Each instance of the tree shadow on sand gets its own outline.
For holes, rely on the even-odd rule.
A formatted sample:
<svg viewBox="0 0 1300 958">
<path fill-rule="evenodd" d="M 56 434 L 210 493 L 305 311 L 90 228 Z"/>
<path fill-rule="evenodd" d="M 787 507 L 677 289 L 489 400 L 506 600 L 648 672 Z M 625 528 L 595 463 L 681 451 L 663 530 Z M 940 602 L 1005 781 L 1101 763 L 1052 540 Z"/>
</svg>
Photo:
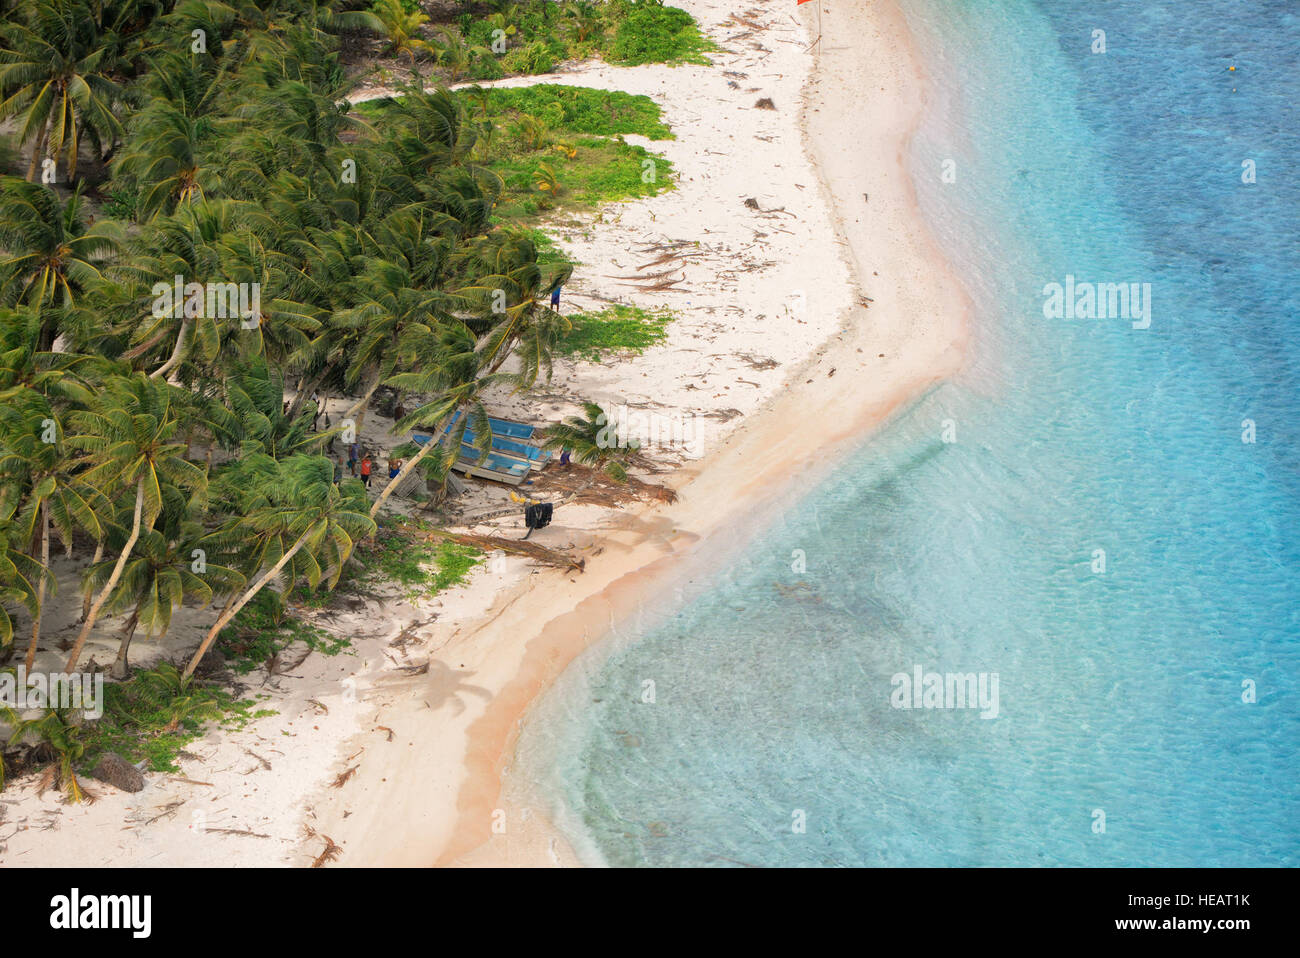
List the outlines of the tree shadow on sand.
<svg viewBox="0 0 1300 958">
<path fill-rule="evenodd" d="M 463 680 L 472 675 L 471 671 L 459 671 L 451 668 L 443 662 L 430 659 L 428 668 L 429 688 L 432 697 L 427 700 L 430 707 L 436 711 L 449 702 L 454 706 L 454 714 L 459 715 L 466 709 L 462 696 L 467 693 L 480 696 L 486 701 L 490 701 L 492 697 L 490 692 L 484 687 L 467 683 Z"/>
</svg>

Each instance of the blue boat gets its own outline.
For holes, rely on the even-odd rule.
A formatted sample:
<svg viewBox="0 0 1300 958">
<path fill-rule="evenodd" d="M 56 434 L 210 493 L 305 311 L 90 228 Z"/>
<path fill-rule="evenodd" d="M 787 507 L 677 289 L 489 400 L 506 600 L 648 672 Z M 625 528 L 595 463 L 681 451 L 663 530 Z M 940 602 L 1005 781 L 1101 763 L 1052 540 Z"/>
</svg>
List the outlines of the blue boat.
<svg viewBox="0 0 1300 958">
<path fill-rule="evenodd" d="M 552 457 L 552 453 L 531 441 L 537 434 L 537 428 L 529 424 L 489 417 L 488 423 L 492 433 L 491 449 L 511 455 L 529 459 L 538 469 L 548 463 Z M 468 425 L 463 434 L 463 442 L 473 445 L 477 433 Z M 452 426 L 459 420 L 460 411 L 452 416 Z"/>
<path fill-rule="evenodd" d="M 512 485 L 519 485 L 526 479 L 532 468 L 532 463 L 527 459 L 491 449 L 485 457 L 480 451 L 468 443 L 462 442 L 459 456 L 451 468 L 462 473 L 471 478 L 486 478 Z M 416 444 L 422 446 L 428 443 L 432 437 L 428 434 L 412 433 L 411 438 Z"/>
<path fill-rule="evenodd" d="M 538 446 L 512 439 L 502 437 L 493 426 L 493 432 L 491 446 L 493 450 L 528 459 L 540 468 L 550 460 L 551 452 Z M 476 435 L 472 429 L 466 428 L 463 437 L 464 443 L 473 445 Z"/>
<path fill-rule="evenodd" d="M 488 417 L 488 422 L 494 437 L 502 437 L 517 440 L 532 440 L 537 430 L 534 426 L 519 422 Z M 453 425 L 458 421 L 461 414 L 459 410 L 451 416 Z"/>
</svg>

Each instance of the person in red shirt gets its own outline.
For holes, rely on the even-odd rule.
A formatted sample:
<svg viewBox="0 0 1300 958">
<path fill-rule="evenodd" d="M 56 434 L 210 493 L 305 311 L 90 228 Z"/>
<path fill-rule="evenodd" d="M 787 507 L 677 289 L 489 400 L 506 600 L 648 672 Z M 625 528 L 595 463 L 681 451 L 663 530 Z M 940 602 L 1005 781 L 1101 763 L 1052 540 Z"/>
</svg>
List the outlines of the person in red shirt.
<svg viewBox="0 0 1300 958">
<path fill-rule="evenodd" d="M 369 455 L 367 453 L 363 458 L 360 464 L 360 471 L 362 480 L 365 486 L 369 488 L 373 465 Z"/>
</svg>

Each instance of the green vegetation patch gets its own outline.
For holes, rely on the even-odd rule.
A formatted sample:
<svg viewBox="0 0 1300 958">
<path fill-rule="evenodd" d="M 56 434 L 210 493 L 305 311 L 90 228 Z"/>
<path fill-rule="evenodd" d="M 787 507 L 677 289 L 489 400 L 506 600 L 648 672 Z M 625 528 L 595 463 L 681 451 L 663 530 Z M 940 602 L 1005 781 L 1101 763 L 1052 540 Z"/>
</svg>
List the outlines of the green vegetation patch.
<svg viewBox="0 0 1300 958">
<path fill-rule="evenodd" d="M 178 773 L 177 758 L 184 747 L 201 736 L 206 725 L 213 720 L 228 728 L 240 728 L 250 720 L 268 712 L 253 713 L 254 700 L 236 698 L 227 690 L 198 681 L 183 682 L 179 671 L 173 664 L 163 662 L 148 670 L 138 671 L 127 682 L 107 682 L 104 688 L 104 714 L 100 719 L 80 726 L 77 752 L 85 749 L 79 764 L 83 769 L 92 769 L 103 752 L 116 752 L 134 764 L 144 760 L 152 771 Z"/>
<path fill-rule="evenodd" d="M 685 11 L 650 0 L 642 0 L 632 5 L 616 27 L 608 58 L 614 62 L 627 65 L 654 63 L 676 64 L 685 62 L 706 64 L 710 62 L 704 53 L 717 47 L 700 32 L 693 18 Z"/>
<path fill-rule="evenodd" d="M 262 666 L 296 642 L 301 642 L 313 651 L 328 656 L 338 655 L 350 648 L 350 640 L 305 622 L 288 613 L 281 595 L 269 590 L 264 590 L 256 595 L 219 634 L 216 646 L 227 658 L 229 667 L 240 676 Z"/>
<path fill-rule="evenodd" d="M 383 527 L 372 544 L 359 546 L 355 554 L 364 571 L 362 577 L 363 581 L 387 580 L 400 584 L 411 599 L 429 598 L 446 589 L 465 582 L 472 568 L 481 562 L 482 552 L 472 547 L 445 540 L 427 541 L 419 537 L 418 532 L 432 527 L 420 520 L 412 520 L 400 525 Z"/>
<path fill-rule="evenodd" d="M 486 89 L 480 93 L 463 94 L 472 97 L 481 97 L 487 116 L 499 123 L 527 114 L 539 118 L 556 134 L 585 134 L 599 136 L 640 135 L 652 140 L 665 140 L 675 138 L 668 126 L 662 122 L 660 106 L 650 97 L 623 92 L 552 84 L 539 84 L 531 87 Z"/>
<path fill-rule="evenodd" d="M 647 96 L 545 83 L 533 88 L 461 90 L 457 95 L 469 116 L 482 126 L 474 160 L 501 177 L 505 187 L 493 212 L 494 220 L 523 226 L 557 210 L 589 210 L 613 202 L 658 195 L 673 188 L 673 166 L 667 159 L 623 140 L 624 135 L 640 135 L 652 140 L 673 139 L 672 131 L 662 120 L 660 106 Z M 354 110 L 379 130 L 395 101 L 391 97 L 357 104 Z M 558 254 L 550 261 L 564 261 Z"/>
<path fill-rule="evenodd" d="M 710 63 L 704 54 L 716 48 L 686 11 L 663 4 L 662 0 L 516 0 L 512 2 L 489 0 L 476 11 L 463 13 L 443 30 L 455 36 L 434 42 L 440 53 L 440 68 L 454 78 L 464 74 L 476 79 L 493 79 L 509 74 L 537 74 L 551 72 L 561 62 L 600 56 L 611 62 L 629 65 L 651 63 Z M 480 15 L 485 8 L 499 11 L 489 16 Z"/>
<path fill-rule="evenodd" d="M 550 154 L 538 152 L 516 154 L 501 161 L 497 168 L 507 187 L 499 200 L 496 215 L 503 220 L 524 222 L 555 210 L 592 209 L 607 203 L 657 195 L 672 188 L 672 166 L 666 159 L 619 140 L 584 138 L 572 145 L 572 154 L 560 151 Z"/>
<path fill-rule="evenodd" d="M 650 311 L 634 306 L 615 305 L 595 313 L 579 313 L 567 317 L 573 327 L 563 336 L 557 346 L 557 353 L 597 362 L 610 353 L 638 353 L 667 339 L 667 325 L 675 318 L 667 311 Z"/>
</svg>

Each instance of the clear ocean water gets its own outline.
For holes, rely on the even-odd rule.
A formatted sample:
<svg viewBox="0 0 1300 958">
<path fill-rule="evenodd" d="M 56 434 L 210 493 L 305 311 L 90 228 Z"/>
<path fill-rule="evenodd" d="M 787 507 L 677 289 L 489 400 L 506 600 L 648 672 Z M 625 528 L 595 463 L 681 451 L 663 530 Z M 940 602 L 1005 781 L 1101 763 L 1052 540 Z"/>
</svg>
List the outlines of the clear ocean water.
<svg viewBox="0 0 1300 958">
<path fill-rule="evenodd" d="M 643 627 L 629 626 L 581 659 L 534 708 L 513 779 L 536 781 L 550 814 L 587 860 L 618 865 L 1300 865 L 1300 344 L 1300 5 L 1287 0 L 1094 3 L 1081 0 L 903 0 L 908 19 L 941 92 L 914 146 L 913 173 L 926 216 L 976 302 L 972 359 L 962 376 L 926 395 L 816 487 L 798 490 L 742 550 L 694 576 L 678 600 Z M 971 709 L 893 709 L 891 676 L 924 671 L 998 674 L 999 716 L 988 721 Z M 1122 319 L 1045 319 L 1044 285 L 1081 281 L 1151 284 L 1151 328 Z M 1256 183 L 1242 183 L 1243 161 L 1254 160 Z M 1091 52 L 1096 30 L 1105 30 L 1106 53 Z"/>
</svg>

